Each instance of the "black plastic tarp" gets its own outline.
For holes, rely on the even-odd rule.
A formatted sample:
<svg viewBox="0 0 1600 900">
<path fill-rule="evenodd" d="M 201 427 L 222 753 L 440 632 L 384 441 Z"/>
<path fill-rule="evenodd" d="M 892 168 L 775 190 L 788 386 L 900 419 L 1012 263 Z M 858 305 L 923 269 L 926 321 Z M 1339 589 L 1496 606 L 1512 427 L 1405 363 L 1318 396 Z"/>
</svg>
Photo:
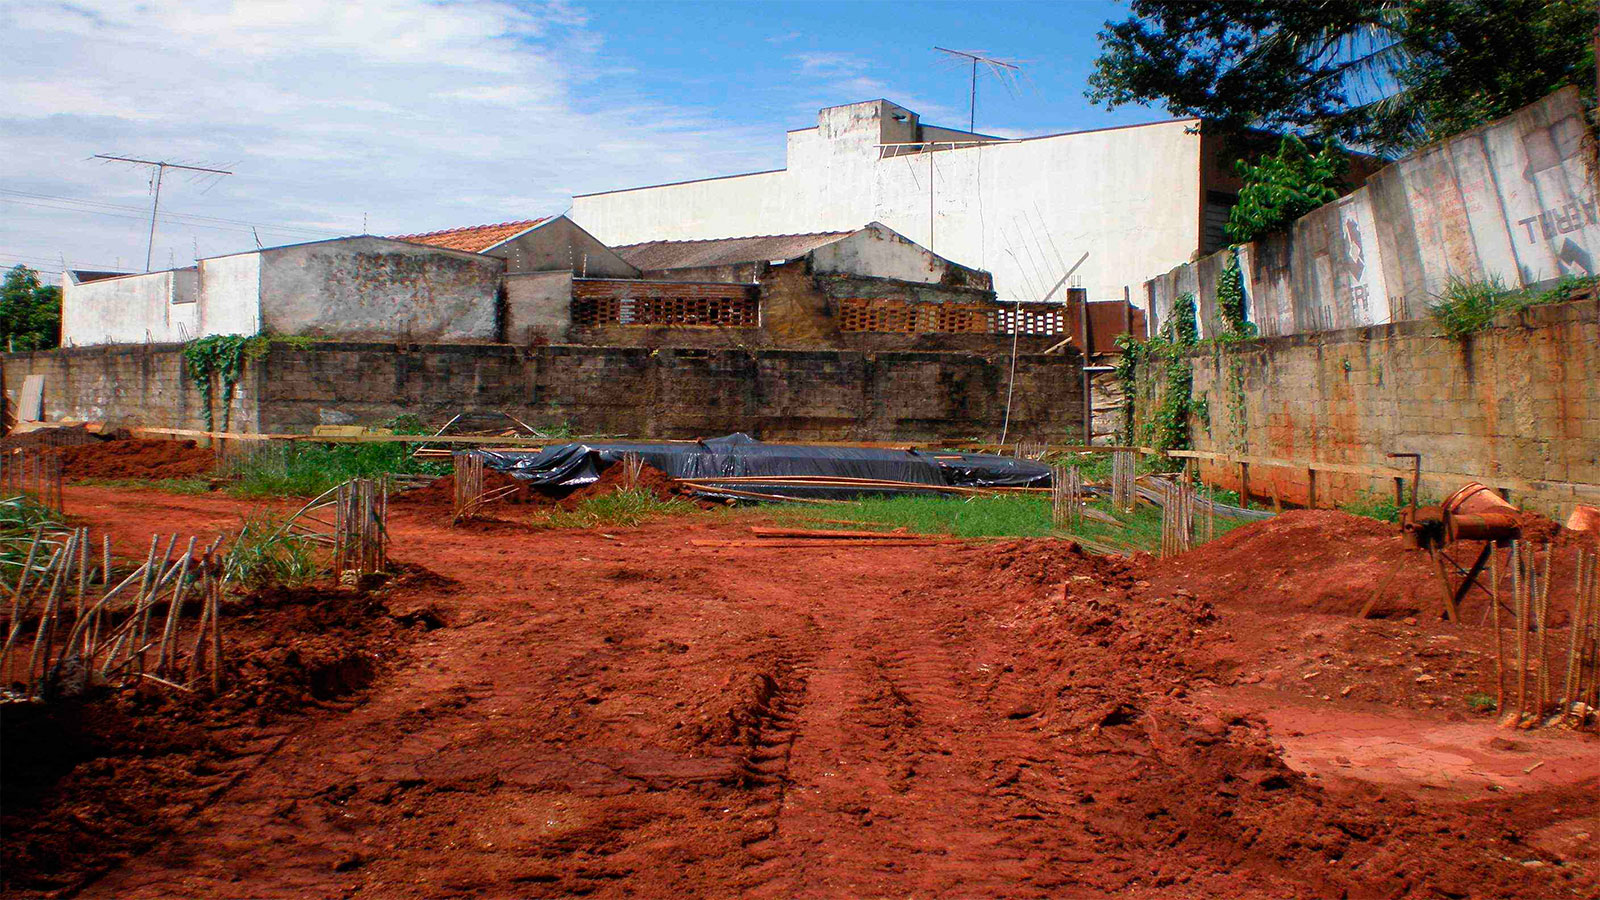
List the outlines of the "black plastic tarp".
<svg viewBox="0 0 1600 900">
<path fill-rule="evenodd" d="M 676 478 L 716 482 L 720 478 L 758 478 L 764 476 L 811 476 L 905 482 L 932 485 L 986 487 L 1011 486 L 1042 487 L 1050 485 L 1051 469 L 1039 462 L 994 455 L 945 451 L 901 450 L 765 443 L 740 433 L 694 442 L 585 442 L 550 446 L 537 451 L 486 451 L 486 466 L 552 492 L 564 492 L 596 481 L 602 472 L 628 454 L 638 455 L 645 463 Z M 756 492 L 814 496 L 875 490 L 783 486 L 740 483 L 737 488 Z"/>
</svg>

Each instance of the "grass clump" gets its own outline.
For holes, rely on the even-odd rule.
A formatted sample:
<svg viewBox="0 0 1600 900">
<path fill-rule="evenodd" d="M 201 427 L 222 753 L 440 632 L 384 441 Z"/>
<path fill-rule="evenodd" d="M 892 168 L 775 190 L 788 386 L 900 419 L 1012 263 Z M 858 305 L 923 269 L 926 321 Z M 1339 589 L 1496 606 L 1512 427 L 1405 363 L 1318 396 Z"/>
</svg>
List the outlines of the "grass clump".
<svg viewBox="0 0 1600 900">
<path fill-rule="evenodd" d="M 213 488 L 212 480 L 205 476 L 192 476 L 159 479 L 123 478 L 95 478 L 82 480 L 76 483 L 92 486 L 117 489 L 134 490 L 155 490 L 169 493 L 190 495 L 209 493 Z"/>
<path fill-rule="evenodd" d="M 67 526 L 58 513 L 35 503 L 24 495 L 0 500 L 0 587 L 8 590 L 16 586 L 19 575 L 27 561 L 28 552 L 37 529 L 43 528 L 43 540 L 51 546 L 42 546 L 34 561 L 33 572 L 42 567 Z"/>
<path fill-rule="evenodd" d="M 1481 692 L 1467 694 L 1464 700 L 1469 707 L 1477 711 L 1493 711 L 1498 707 L 1494 695 Z"/>
<path fill-rule="evenodd" d="M 635 526 L 652 519 L 695 512 L 699 509 L 688 501 L 678 498 L 662 499 L 650 491 L 637 488 L 627 488 L 584 499 L 572 509 L 553 511 L 546 522 L 552 528 L 628 527 Z"/>
<path fill-rule="evenodd" d="M 318 444 L 287 442 L 268 444 L 227 463 L 227 473 L 235 479 L 228 489 L 230 493 L 243 498 L 283 497 L 314 497 L 352 478 L 364 478 L 393 473 L 442 475 L 449 472 L 449 462 L 420 461 L 410 456 L 410 445 L 403 443 L 370 443 Z"/>
<path fill-rule="evenodd" d="M 1395 504 L 1392 498 L 1369 492 L 1361 495 L 1356 499 L 1341 505 L 1340 509 L 1347 513 L 1387 522 L 1398 522 L 1401 507 Z"/>
<path fill-rule="evenodd" d="M 323 572 L 313 544 L 302 538 L 283 533 L 284 520 L 268 514 L 257 514 L 244 518 L 237 536 L 224 561 L 225 572 L 230 581 L 248 590 L 259 590 L 277 586 L 293 588 L 309 583 Z"/>
<path fill-rule="evenodd" d="M 1430 313 L 1442 330 L 1452 338 L 1461 339 L 1490 327 L 1496 319 L 1507 312 L 1520 311 L 1536 305 L 1562 302 L 1600 285 L 1600 276 L 1564 276 L 1550 288 L 1540 291 L 1507 288 L 1500 276 L 1492 276 L 1484 281 L 1470 281 L 1452 277 L 1430 307 Z"/>
</svg>

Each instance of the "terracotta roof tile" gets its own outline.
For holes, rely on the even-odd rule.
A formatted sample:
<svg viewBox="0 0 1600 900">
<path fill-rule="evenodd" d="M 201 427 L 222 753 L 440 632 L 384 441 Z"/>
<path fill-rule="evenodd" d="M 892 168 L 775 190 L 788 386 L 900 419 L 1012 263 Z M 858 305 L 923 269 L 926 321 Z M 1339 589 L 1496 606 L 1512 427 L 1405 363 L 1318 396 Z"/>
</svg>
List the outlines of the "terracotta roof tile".
<svg viewBox="0 0 1600 900">
<path fill-rule="evenodd" d="M 452 229 L 423 233 L 391 236 L 396 240 L 470 252 L 483 252 L 548 220 L 549 216 L 537 219 L 517 221 Z"/>
</svg>

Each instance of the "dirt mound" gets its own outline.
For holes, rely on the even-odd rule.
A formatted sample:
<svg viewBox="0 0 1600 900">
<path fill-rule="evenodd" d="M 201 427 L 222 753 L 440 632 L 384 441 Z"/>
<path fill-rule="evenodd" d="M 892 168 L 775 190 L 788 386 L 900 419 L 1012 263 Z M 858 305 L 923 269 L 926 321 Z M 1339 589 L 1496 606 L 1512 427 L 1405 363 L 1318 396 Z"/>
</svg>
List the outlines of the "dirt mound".
<svg viewBox="0 0 1600 900">
<path fill-rule="evenodd" d="M 144 851 L 183 826 L 238 773 L 250 767 L 279 740 L 283 724 L 318 712 L 322 703 L 366 689 L 410 631 L 427 629 L 390 616 L 379 596 L 348 590 L 302 589 L 230 601 L 224 620 L 230 682 L 223 696 L 211 698 L 149 686 L 128 692 L 91 694 L 72 702 L 9 705 L 3 717 L 3 830 L 6 836 L 0 861 L 6 895 L 71 892 L 131 855 Z"/>
<path fill-rule="evenodd" d="M 1211 600 L 1296 611 L 1354 615 L 1376 594 L 1379 599 L 1371 615 L 1386 618 L 1439 614 L 1443 608 L 1441 589 L 1427 552 L 1406 548 L 1396 525 L 1332 510 L 1298 510 L 1238 528 L 1224 536 L 1177 557 L 1150 563 L 1143 576 L 1164 587 L 1183 587 Z M 1570 548 L 1557 554 L 1551 597 L 1563 609 L 1570 593 L 1575 554 Z M 1446 549 L 1446 555 L 1463 568 L 1470 567 L 1482 544 L 1465 542 Z M 1463 615 L 1473 623 L 1486 607 L 1487 593 L 1475 589 L 1462 601 Z"/>
<path fill-rule="evenodd" d="M 92 479 L 158 479 L 192 477 L 210 472 L 216 463 L 212 450 L 199 448 L 194 441 L 176 441 L 127 438 L 59 448 L 63 464 L 63 478 L 69 481 Z"/>
<path fill-rule="evenodd" d="M 1133 583 L 1132 568 L 1124 558 L 1090 555 L 1077 542 L 1052 539 L 1023 539 L 986 545 L 972 551 L 978 558 L 977 565 L 988 573 L 989 580 L 1000 586 L 1023 589 L 1044 586 L 1056 586 L 1075 578 L 1091 578 L 1100 583 L 1114 587 L 1128 587 Z"/>
<path fill-rule="evenodd" d="M 636 479 L 630 485 L 622 464 L 613 464 L 601 473 L 600 477 L 594 482 L 579 488 L 565 498 L 564 505 L 570 508 L 588 499 L 628 488 L 646 491 L 663 500 L 682 495 L 682 489 L 670 475 L 654 467 L 647 465 L 643 466 Z"/>
</svg>

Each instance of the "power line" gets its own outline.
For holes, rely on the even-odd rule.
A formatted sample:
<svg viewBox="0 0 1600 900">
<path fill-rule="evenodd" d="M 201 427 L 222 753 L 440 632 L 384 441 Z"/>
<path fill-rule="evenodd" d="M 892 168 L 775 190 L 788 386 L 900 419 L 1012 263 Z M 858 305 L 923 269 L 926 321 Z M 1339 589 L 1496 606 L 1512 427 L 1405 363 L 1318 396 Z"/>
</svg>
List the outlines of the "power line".
<svg viewBox="0 0 1600 900">
<path fill-rule="evenodd" d="M 156 161 L 105 154 L 96 154 L 93 158 L 155 167 L 153 180 L 154 184 L 154 198 L 151 210 L 148 242 L 147 247 L 146 272 L 150 272 L 150 261 L 153 250 L 153 240 L 156 227 L 162 181 L 167 168 L 213 174 L 220 176 L 232 175 L 231 171 L 221 169 L 188 165 L 163 161 Z"/>
<path fill-rule="evenodd" d="M 241 226 L 246 229 L 256 227 L 279 233 L 297 232 L 318 235 L 341 235 L 341 232 L 304 226 L 274 225 L 235 219 L 195 214 L 169 212 L 161 215 L 162 221 L 181 224 L 216 223 Z M 65 210 L 94 212 L 100 209 L 139 213 L 138 218 L 143 220 L 145 211 L 141 208 L 94 200 L 43 194 L 0 188 L 0 195 L 71 204 L 65 207 L 36 204 L 24 204 Z M 78 206 L 96 208 L 78 210 Z"/>
</svg>

